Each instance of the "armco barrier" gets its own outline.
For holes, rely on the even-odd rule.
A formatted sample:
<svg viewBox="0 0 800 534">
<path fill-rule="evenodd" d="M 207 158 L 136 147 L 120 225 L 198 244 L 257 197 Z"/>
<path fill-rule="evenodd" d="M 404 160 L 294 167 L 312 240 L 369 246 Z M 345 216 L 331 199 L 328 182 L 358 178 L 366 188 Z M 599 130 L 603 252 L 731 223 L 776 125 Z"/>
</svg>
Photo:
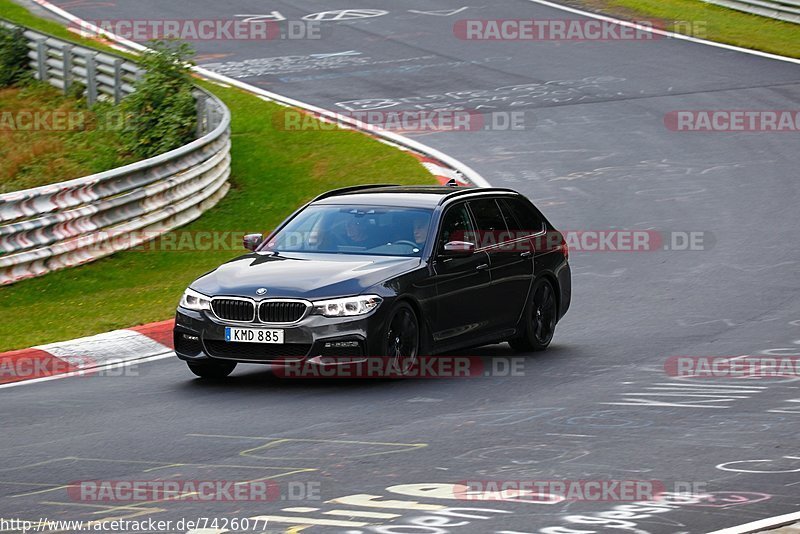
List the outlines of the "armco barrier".
<svg viewBox="0 0 800 534">
<path fill-rule="evenodd" d="M 490 187 L 489 182 L 473 169 L 462 162 L 442 152 L 424 144 L 394 132 L 378 128 L 351 117 L 333 112 L 289 97 L 283 96 L 217 73 L 195 65 L 192 70 L 202 78 L 238 88 L 279 104 L 304 110 L 321 119 L 352 127 L 356 130 L 364 132 L 421 158 L 424 166 L 439 178 L 454 179 L 461 183 L 467 183 L 480 187 Z M 112 33 L 76 16 L 46 0 L 30 0 L 44 9 L 80 28 L 82 33 L 109 40 L 124 50 L 140 54 L 148 49 L 143 45 Z"/>
<path fill-rule="evenodd" d="M 702 0 L 705 2 L 745 12 L 752 14 L 789 22 L 800 24 L 800 0 Z"/>
<path fill-rule="evenodd" d="M 230 158 L 230 112 L 221 101 L 209 93 L 197 88 L 198 139 L 184 146 L 158 156 L 119 168 L 65 182 L 0 195 L 0 286 L 60 269 L 83 264 L 131 247 L 189 222 L 217 203 L 229 190 Z M 24 33 L 30 48 L 31 65 L 36 77 L 68 92 L 75 82 L 84 85 L 89 102 L 104 98 L 117 101 L 133 91 L 133 84 L 142 71 L 130 60 L 86 48 L 27 29 Z"/>
</svg>

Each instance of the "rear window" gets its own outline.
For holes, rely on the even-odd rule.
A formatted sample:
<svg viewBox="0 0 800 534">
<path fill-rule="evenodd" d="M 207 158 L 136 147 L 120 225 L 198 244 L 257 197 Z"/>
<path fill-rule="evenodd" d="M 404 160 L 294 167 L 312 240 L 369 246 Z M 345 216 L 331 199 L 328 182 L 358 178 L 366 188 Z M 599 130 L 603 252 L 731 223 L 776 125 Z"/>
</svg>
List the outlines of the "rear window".
<svg viewBox="0 0 800 534">
<path fill-rule="evenodd" d="M 516 235 L 529 234 L 536 234 L 544 230 L 544 222 L 540 214 L 531 206 L 526 202 L 520 199 L 512 198 L 504 198 L 499 201 L 503 211 L 509 230 Z"/>
</svg>

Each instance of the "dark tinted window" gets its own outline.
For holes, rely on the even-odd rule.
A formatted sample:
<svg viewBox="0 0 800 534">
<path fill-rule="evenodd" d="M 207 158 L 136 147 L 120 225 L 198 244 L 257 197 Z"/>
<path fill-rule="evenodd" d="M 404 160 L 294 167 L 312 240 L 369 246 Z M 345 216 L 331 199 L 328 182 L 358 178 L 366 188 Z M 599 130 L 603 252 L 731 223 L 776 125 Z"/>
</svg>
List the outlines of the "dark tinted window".
<svg viewBox="0 0 800 534">
<path fill-rule="evenodd" d="M 445 243 L 453 241 L 465 241 L 475 243 L 475 233 L 465 204 L 459 204 L 448 209 L 444 216 L 441 227 L 439 242 L 439 247 L 442 248 Z"/>
<path fill-rule="evenodd" d="M 482 199 L 468 202 L 476 221 L 478 231 L 482 233 L 486 233 L 490 232 L 495 234 L 506 233 L 507 229 L 503 215 L 494 199 Z"/>
<path fill-rule="evenodd" d="M 520 199 L 501 199 L 500 202 L 502 208 L 509 228 L 514 234 L 526 233 L 535 234 L 543 231 L 543 221 L 540 215 L 527 203 Z"/>
</svg>

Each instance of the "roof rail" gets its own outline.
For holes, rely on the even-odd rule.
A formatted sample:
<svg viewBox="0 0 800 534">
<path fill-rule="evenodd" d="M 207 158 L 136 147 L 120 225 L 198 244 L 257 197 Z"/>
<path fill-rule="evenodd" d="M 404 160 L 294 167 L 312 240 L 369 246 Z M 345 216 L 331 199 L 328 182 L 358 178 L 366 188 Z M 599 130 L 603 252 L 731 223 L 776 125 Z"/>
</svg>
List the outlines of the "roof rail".
<svg viewBox="0 0 800 534">
<path fill-rule="evenodd" d="M 455 197 L 466 195 L 479 195 L 495 193 L 511 193 L 520 194 L 516 191 L 508 188 L 499 188 L 495 187 L 489 188 L 482 188 L 468 187 L 466 188 L 453 188 L 452 192 L 442 196 L 438 204 L 441 205 L 445 202 Z"/>
<path fill-rule="evenodd" d="M 365 184 L 363 185 L 358 185 L 341 188 L 329 191 L 314 198 L 311 202 L 313 202 L 330 197 L 368 189 L 390 187 L 395 187 L 400 184 Z"/>
</svg>

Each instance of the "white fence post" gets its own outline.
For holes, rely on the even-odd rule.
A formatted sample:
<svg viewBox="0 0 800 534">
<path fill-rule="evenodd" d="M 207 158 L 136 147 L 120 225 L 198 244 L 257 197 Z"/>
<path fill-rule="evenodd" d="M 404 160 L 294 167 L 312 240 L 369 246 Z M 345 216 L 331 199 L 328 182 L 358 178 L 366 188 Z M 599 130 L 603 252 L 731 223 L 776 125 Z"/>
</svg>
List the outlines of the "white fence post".
<svg viewBox="0 0 800 534">
<path fill-rule="evenodd" d="M 68 94 L 72 84 L 72 78 L 73 76 L 72 71 L 73 47 L 70 45 L 65 45 L 62 49 L 62 57 L 63 79 L 64 86 L 63 88 L 64 94 Z"/>
<path fill-rule="evenodd" d="M 114 62 L 114 99 L 115 105 L 118 105 L 122 99 L 123 95 L 122 90 L 122 67 L 123 61 L 120 59 L 116 59 Z"/>
<path fill-rule="evenodd" d="M 47 51 L 46 38 L 41 38 L 36 40 L 37 60 L 37 72 L 39 81 L 47 82 Z"/>
<path fill-rule="evenodd" d="M 86 62 L 87 96 L 87 101 L 90 106 L 94 104 L 97 100 L 98 94 L 96 76 L 96 66 L 95 55 L 90 53 L 85 55 Z"/>
</svg>

